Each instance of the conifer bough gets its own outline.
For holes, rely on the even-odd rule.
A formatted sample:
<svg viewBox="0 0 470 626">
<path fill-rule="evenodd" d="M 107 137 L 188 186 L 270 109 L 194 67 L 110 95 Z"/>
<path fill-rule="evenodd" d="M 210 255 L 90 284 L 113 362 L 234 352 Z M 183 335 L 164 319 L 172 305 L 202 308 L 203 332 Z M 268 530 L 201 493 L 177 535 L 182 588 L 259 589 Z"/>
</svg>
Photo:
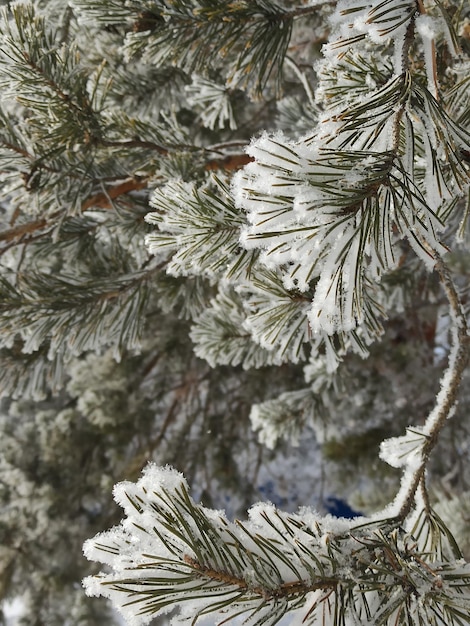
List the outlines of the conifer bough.
<svg viewBox="0 0 470 626">
<path fill-rule="evenodd" d="M 436 509 L 432 480 L 451 463 L 436 452 L 456 418 L 458 396 L 467 408 L 464 386 L 470 346 L 467 323 L 470 189 L 470 7 L 459 0 L 275 1 L 167 0 L 72 0 L 49 22 L 57 0 L 37 0 L 3 9 L 0 36 L 1 77 L 5 88 L 0 115 L 0 174 L 4 191 L 0 237 L 0 350 L 4 365 L 0 377 L 11 415 L 23 393 L 45 403 L 47 421 L 86 416 L 96 442 L 82 481 L 96 484 L 105 476 L 132 478 L 152 458 L 137 482 L 118 482 L 113 493 L 126 518 L 117 526 L 85 541 L 85 556 L 107 567 L 83 579 L 87 595 L 108 597 L 130 624 L 144 624 L 171 611 L 172 624 L 233 622 L 270 626 L 288 618 L 291 624 L 334 626 L 461 626 L 470 623 L 470 566 L 462 547 Z M 310 426 L 327 453 L 337 422 L 361 405 L 360 370 L 370 362 L 387 369 L 385 349 L 400 351 L 400 336 L 390 341 L 392 322 L 406 328 L 413 303 L 435 309 L 433 333 L 420 339 L 430 372 L 448 361 L 433 402 L 409 399 L 414 414 L 396 417 L 399 427 L 413 420 L 402 435 L 391 425 L 380 447 L 380 459 L 401 471 L 401 484 L 389 503 L 349 520 L 303 508 L 293 514 L 263 502 L 250 508 L 247 521 L 230 521 L 224 512 L 194 502 L 183 474 L 165 465 L 164 441 L 178 449 L 201 415 L 232 424 L 251 402 L 251 421 L 260 441 L 273 448 L 282 438 L 298 442 Z M 77 513 L 94 533 L 112 522 L 78 484 Z M 390 406 L 375 400 L 354 428 L 361 432 L 391 423 Z M 120 377 L 129 365 L 124 416 L 118 403 L 109 411 L 103 398 L 124 397 L 122 379 L 114 381 L 106 354 L 120 362 Z M 88 361 L 103 369 L 103 390 L 83 388 Z M 0 466 L 10 491 L 17 488 L 12 454 Z M 244 369 L 264 385 L 243 392 Z M 193 354 L 209 363 L 207 369 L 193 363 Z M 35 540 L 17 550 L 27 555 Z M 398 398 L 397 411 L 409 400 Z"/>
<path fill-rule="evenodd" d="M 233 178 L 231 192 L 219 188 L 216 193 L 247 213 L 247 226 L 241 226 L 242 247 L 261 253 L 250 270 L 236 277 L 214 261 L 233 257 L 229 234 L 216 238 L 217 230 L 231 225 L 219 209 L 205 226 L 196 214 L 188 216 L 188 195 L 202 205 L 214 197 L 196 188 L 167 186 L 157 192 L 149 219 L 159 230 L 146 238 L 153 254 L 174 251 L 168 270 L 176 274 L 204 273 L 231 281 L 254 310 L 244 323 L 260 346 L 285 358 L 299 359 L 306 343 L 315 352 L 325 342 L 336 359 L 335 338 L 341 335 L 343 350 L 365 347 L 380 335 L 384 309 L 379 278 L 398 267 L 400 243 L 403 238 L 431 270 L 435 265 L 448 296 L 454 330 L 448 368 L 434 409 L 423 426 L 410 427 L 405 436 L 383 442 L 381 458 L 404 470 L 402 486 L 395 500 L 384 512 L 349 523 L 305 511 L 302 515 L 285 515 L 271 506 L 259 505 L 250 511 L 250 522 L 230 523 L 222 514 L 193 504 L 183 479 L 172 471 L 149 468 L 136 486 L 122 483 L 115 493 L 127 516 L 121 527 L 86 543 L 85 554 L 110 565 L 113 573 L 86 580 L 88 592 L 110 596 L 132 623 L 140 623 L 176 604 L 182 607 L 177 621 L 193 620 L 215 612 L 223 623 L 241 614 L 251 624 L 275 624 L 290 611 L 301 624 L 459 624 L 470 620 L 470 570 L 446 527 L 433 512 L 426 495 L 425 468 L 440 431 L 453 411 L 462 374 L 467 363 L 469 343 L 465 315 L 442 255 L 447 252 L 441 236 L 452 213 L 463 208 L 462 198 L 469 184 L 469 168 L 463 157 L 470 141 L 462 116 L 468 107 L 468 81 L 457 82 L 445 89 L 467 95 L 467 105 L 458 97 L 447 106 L 438 70 L 438 47 L 459 64 L 461 52 L 449 6 L 405 0 L 365 3 L 339 2 L 330 18 L 330 37 L 317 71 L 317 83 L 306 95 L 316 91 L 320 118 L 308 136 L 291 139 L 281 133 L 261 136 L 248 150 L 254 161 Z M 268 267 L 279 281 L 279 288 L 298 293 L 303 307 L 296 315 L 308 320 L 303 329 L 284 309 L 278 322 L 273 319 L 273 293 L 266 316 L 256 295 L 255 276 L 260 281 Z M 232 3 L 224 13 L 229 41 L 233 24 L 243 24 L 235 9 L 247 9 L 248 3 Z M 168 16 L 168 36 L 175 42 L 179 32 Z M 211 24 L 212 15 L 206 7 L 193 11 L 196 20 L 205 14 Z M 285 47 L 276 44 L 276 63 L 285 56 Z M 281 24 L 272 19 L 273 29 L 281 34 Z M 204 337 L 193 331 L 193 337 L 203 345 Z M 313 290 L 313 298 L 301 295 Z"/>
</svg>

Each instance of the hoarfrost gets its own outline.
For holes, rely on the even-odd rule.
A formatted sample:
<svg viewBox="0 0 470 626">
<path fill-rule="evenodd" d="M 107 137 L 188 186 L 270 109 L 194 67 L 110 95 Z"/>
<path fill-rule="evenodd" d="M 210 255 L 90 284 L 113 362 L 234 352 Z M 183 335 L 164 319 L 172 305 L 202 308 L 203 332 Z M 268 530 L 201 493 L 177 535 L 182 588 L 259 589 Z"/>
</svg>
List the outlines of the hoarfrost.
<svg viewBox="0 0 470 626">
<path fill-rule="evenodd" d="M 428 88 L 431 94 L 436 98 L 438 97 L 438 89 L 436 68 L 435 47 L 436 32 L 435 31 L 435 20 L 429 16 L 424 14 L 418 16 L 415 21 L 415 26 L 422 39 L 423 45 L 427 79 L 428 83 Z"/>
</svg>

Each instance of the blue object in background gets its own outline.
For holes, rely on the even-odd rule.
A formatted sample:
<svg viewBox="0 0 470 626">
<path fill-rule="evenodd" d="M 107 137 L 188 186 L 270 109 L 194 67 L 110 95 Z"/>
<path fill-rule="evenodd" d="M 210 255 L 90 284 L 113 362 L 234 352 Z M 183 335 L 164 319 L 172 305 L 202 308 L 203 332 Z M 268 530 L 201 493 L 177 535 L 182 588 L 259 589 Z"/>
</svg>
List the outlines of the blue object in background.
<svg viewBox="0 0 470 626">
<path fill-rule="evenodd" d="M 258 486 L 258 490 L 261 495 L 263 499 L 268 500 L 277 507 L 286 507 L 286 499 L 279 495 L 277 491 L 277 486 L 273 480 L 268 480 L 263 484 Z"/>
<path fill-rule="evenodd" d="M 336 517 L 353 518 L 361 515 L 361 513 L 352 509 L 344 500 L 331 496 L 324 501 L 325 508 L 328 512 Z"/>
</svg>

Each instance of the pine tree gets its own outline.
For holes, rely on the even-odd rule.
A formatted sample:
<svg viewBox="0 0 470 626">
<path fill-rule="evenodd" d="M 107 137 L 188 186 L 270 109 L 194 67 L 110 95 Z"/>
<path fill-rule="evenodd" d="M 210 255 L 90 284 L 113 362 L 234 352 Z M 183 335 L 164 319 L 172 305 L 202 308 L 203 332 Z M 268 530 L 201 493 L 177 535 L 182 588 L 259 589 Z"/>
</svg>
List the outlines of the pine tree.
<svg viewBox="0 0 470 626">
<path fill-rule="evenodd" d="M 2 2 L 0 37 L 0 180 L 0 389 L 2 393 L 0 456 L 0 598 L 23 600 L 23 624 L 117 624 L 109 603 L 87 596 L 107 596 L 131 625 L 171 616 L 172 622 L 275 624 L 284 618 L 311 625 L 464 625 L 470 623 L 470 486 L 464 474 L 470 446 L 468 374 L 468 308 L 470 180 L 470 6 L 462 0 L 284 0 L 70 0 L 37 0 L 27 3 Z M 287 454 L 298 456 L 289 481 L 291 491 L 301 475 L 310 477 L 313 506 L 296 509 L 296 500 L 252 505 L 246 521 L 232 520 L 260 497 L 260 474 Z M 351 519 L 327 513 L 326 495 L 347 499 L 357 514 Z"/>
</svg>

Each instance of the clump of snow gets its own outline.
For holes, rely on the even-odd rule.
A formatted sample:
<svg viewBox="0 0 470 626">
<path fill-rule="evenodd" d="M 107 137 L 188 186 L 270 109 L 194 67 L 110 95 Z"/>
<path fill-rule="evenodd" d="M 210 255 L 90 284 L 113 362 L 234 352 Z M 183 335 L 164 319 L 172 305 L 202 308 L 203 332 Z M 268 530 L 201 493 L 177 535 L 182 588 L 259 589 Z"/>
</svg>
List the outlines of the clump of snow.
<svg viewBox="0 0 470 626">
<path fill-rule="evenodd" d="M 406 466 L 416 470 L 423 461 L 422 450 L 427 438 L 425 434 L 419 427 L 407 427 L 405 436 L 391 438 L 384 441 L 380 447 L 380 458 L 393 467 L 398 468 Z"/>
<path fill-rule="evenodd" d="M 422 38 L 428 86 L 430 93 L 437 99 L 439 89 L 437 84 L 436 61 L 435 41 L 437 36 L 436 29 L 436 20 L 425 14 L 422 14 L 417 17 L 415 21 L 415 28 Z"/>
</svg>

